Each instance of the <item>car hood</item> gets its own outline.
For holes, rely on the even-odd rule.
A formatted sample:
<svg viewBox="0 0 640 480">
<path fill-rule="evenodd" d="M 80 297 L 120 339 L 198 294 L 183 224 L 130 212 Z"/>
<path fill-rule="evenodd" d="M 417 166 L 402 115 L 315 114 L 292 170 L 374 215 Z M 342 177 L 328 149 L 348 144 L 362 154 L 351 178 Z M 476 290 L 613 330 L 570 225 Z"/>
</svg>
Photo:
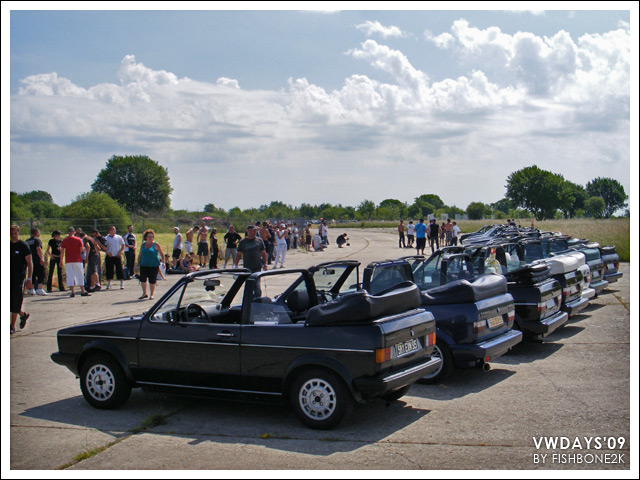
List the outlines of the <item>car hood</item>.
<svg viewBox="0 0 640 480">
<path fill-rule="evenodd" d="M 127 317 L 105 320 L 68 327 L 58 331 L 58 335 L 90 336 L 103 337 L 125 337 L 134 338 L 138 336 L 142 319 L 142 316 Z"/>
</svg>

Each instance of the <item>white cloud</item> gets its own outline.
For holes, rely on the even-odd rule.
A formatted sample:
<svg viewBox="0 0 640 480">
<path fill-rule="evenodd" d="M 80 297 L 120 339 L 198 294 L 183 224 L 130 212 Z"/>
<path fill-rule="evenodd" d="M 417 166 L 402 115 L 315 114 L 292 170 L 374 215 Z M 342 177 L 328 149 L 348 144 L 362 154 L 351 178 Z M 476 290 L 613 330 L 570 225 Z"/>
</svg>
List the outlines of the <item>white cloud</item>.
<svg viewBox="0 0 640 480">
<path fill-rule="evenodd" d="M 407 36 L 399 27 L 393 26 L 384 26 L 377 21 L 366 21 L 365 23 L 357 25 L 356 26 L 357 29 L 363 32 L 368 36 L 372 36 L 376 34 L 380 35 L 384 38 L 395 37 L 402 37 Z"/>
<path fill-rule="evenodd" d="M 52 72 L 23 78 L 19 92 L 11 98 L 11 188 L 20 191 L 39 189 L 49 191 L 63 204 L 87 189 L 112 154 L 147 154 L 168 168 L 175 189 L 174 208 L 200 208 L 209 201 L 226 208 L 236 205 L 246 208 L 278 199 L 294 205 L 332 201 L 355 205 L 366 197 L 378 201 L 392 196 L 406 202 L 427 191 L 439 194 L 446 203 L 464 207 L 472 201 L 494 201 L 502 197 L 507 173 L 534 163 L 582 184 L 598 176 L 628 178 L 629 108 L 629 30 L 621 29 L 603 34 L 586 34 L 576 40 L 562 30 L 551 37 L 540 37 L 523 31 L 510 36 L 497 28 L 476 29 L 462 19 L 441 35 L 427 34 L 430 41 L 470 65 L 467 75 L 433 82 L 428 72 L 417 69 L 403 52 L 370 39 L 348 52 L 356 67 L 362 61 L 385 74 L 385 81 L 356 73 L 345 79 L 340 89 L 328 91 L 304 78 L 289 79 L 288 88 L 278 91 L 242 89 L 236 79 L 221 77 L 214 82 L 201 82 L 144 66 L 131 55 L 124 57 L 118 70 L 119 83 L 101 83 L 85 89 Z M 82 164 L 79 191 L 73 191 L 54 173 L 35 180 L 28 174 L 37 162 L 71 169 Z M 263 186 L 246 196 L 240 185 Z M 332 192 L 343 191 L 341 199 L 332 200 Z M 22 189 L 21 182 L 32 182 Z"/>
</svg>

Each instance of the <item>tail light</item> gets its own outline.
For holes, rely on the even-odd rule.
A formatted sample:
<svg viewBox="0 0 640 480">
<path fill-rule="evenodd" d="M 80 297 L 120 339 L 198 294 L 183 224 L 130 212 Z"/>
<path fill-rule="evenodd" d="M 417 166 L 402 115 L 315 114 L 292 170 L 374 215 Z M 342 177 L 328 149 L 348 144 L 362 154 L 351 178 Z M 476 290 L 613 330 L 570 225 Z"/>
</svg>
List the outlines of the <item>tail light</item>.
<svg viewBox="0 0 640 480">
<path fill-rule="evenodd" d="M 427 335 L 427 341 L 426 346 L 431 346 L 436 344 L 436 333 L 434 332 L 432 333 Z"/>
<path fill-rule="evenodd" d="M 387 362 L 391 360 L 391 347 L 386 347 L 388 348 L 380 349 L 376 349 L 375 353 L 376 355 L 376 363 L 379 364 Z"/>
<path fill-rule="evenodd" d="M 478 320 L 473 323 L 473 332 L 476 333 L 481 333 L 485 331 L 487 327 L 487 321 L 485 320 Z"/>
<path fill-rule="evenodd" d="M 515 309 L 510 309 L 508 312 L 508 325 L 510 328 L 513 324 L 515 319 Z"/>
</svg>

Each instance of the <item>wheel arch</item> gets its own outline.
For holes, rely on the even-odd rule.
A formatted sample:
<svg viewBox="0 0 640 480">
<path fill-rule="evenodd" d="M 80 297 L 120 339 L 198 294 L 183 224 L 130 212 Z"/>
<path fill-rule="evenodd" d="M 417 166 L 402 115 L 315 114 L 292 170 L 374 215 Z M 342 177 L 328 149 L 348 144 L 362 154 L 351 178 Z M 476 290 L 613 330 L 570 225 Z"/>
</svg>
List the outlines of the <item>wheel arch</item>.
<svg viewBox="0 0 640 480">
<path fill-rule="evenodd" d="M 327 370 L 336 375 L 342 380 L 354 400 L 358 402 L 363 402 L 362 395 L 353 387 L 353 377 L 344 364 L 334 358 L 321 355 L 306 355 L 295 360 L 289 367 L 286 373 L 283 386 L 285 395 L 289 395 L 291 387 L 294 381 L 302 372 L 316 368 Z"/>
<path fill-rule="evenodd" d="M 82 370 L 82 366 L 86 360 L 95 354 L 103 353 L 112 357 L 117 361 L 131 385 L 135 384 L 135 380 L 130 369 L 129 368 L 125 357 L 121 350 L 111 343 L 102 339 L 89 342 L 83 347 L 82 351 L 78 357 L 77 364 L 77 369 L 78 373 Z"/>
</svg>

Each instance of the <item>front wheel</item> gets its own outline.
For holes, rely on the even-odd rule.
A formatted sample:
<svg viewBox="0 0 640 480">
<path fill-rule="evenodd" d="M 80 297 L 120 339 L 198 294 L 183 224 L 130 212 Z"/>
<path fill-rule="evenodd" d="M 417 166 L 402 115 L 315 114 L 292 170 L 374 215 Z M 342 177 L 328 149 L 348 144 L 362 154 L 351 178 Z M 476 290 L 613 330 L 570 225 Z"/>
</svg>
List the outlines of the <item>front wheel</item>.
<svg viewBox="0 0 640 480">
<path fill-rule="evenodd" d="M 351 397 L 343 381 L 334 373 L 320 369 L 312 369 L 303 373 L 296 378 L 291 387 L 290 396 L 291 403 L 297 415 L 304 424 L 315 429 L 330 429 L 336 426 L 352 408 L 352 402 Z"/>
<path fill-rule="evenodd" d="M 442 362 L 439 368 L 435 371 L 419 380 L 418 383 L 429 384 L 435 384 L 440 382 L 448 377 L 454 369 L 454 363 L 453 356 L 449 348 L 444 341 L 437 340 L 432 355 L 433 358 L 440 358 Z"/>
<path fill-rule="evenodd" d="M 80 384 L 82 392 L 86 400 L 93 406 L 100 409 L 115 409 L 122 405 L 128 398 L 131 392 L 131 387 L 119 363 L 112 356 L 105 354 L 96 354 L 88 358 L 82 366 L 80 373 Z"/>
</svg>

